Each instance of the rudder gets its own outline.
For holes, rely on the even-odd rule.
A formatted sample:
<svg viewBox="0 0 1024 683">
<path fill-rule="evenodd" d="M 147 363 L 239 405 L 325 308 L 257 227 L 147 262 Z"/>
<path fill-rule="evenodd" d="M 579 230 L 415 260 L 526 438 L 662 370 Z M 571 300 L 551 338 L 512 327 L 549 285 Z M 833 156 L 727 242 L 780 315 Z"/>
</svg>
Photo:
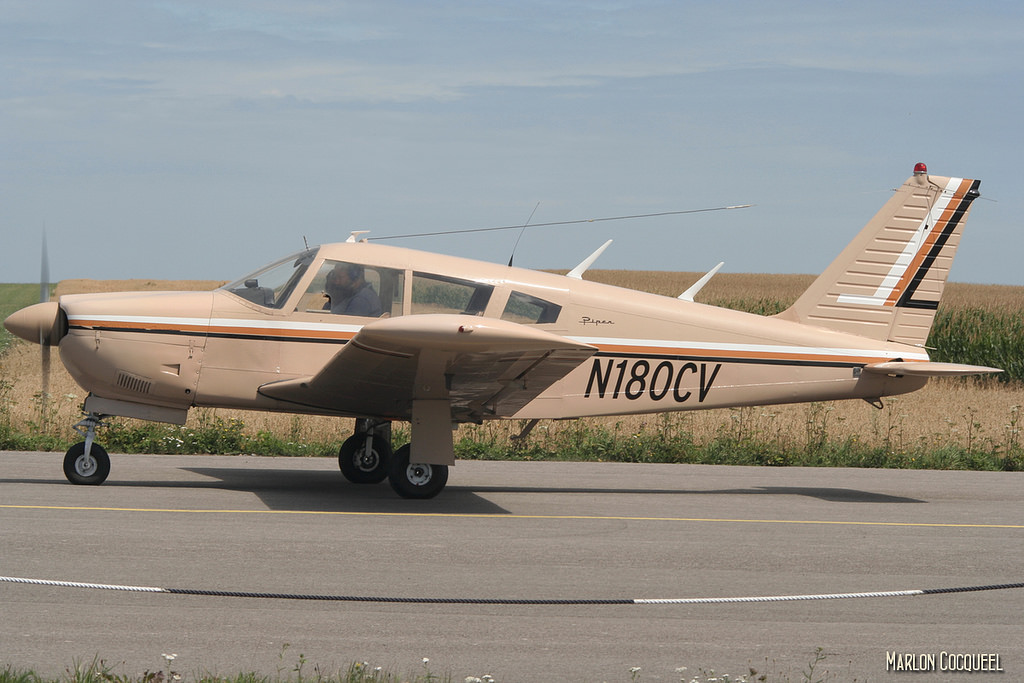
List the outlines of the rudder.
<svg viewBox="0 0 1024 683">
<path fill-rule="evenodd" d="M 777 317 L 881 340 L 924 346 L 930 330 L 972 201 L 979 196 L 980 180 L 929 176 L 924 164 L 918 164 L 912 177 L 908 179 L 857 236 L 791 307 Z"/>
</svg>

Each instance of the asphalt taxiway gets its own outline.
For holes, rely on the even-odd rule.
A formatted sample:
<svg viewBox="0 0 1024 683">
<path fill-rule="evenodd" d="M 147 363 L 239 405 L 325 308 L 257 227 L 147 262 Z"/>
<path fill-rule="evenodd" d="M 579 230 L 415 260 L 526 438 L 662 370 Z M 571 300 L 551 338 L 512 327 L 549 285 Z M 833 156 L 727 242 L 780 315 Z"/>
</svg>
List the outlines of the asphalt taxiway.
<svg viewBox="0 0 1024 683">
<path fill-rule="evenodd" d="M 819 647 L 827 658 L 817 666 L 842 680 L 892 680 L 892 655 L 998 653 L 1004 681 L 1024 678 L 1024 588 L 928 595 L 699 604 L 521 605 L 514 601 L 791 596 L 981 586 L 1024 582 L 1024 473 L 957 472 L 529 462 L 458 462 L 442 495 L 426 502 L 398 499 L 386 484 L 360 487 L 344 481 L 333 460 L 218 456 L 113 456 L 111 477 L 100 487 L 73 486 L 63 479 L 60 453 L 0 453 L 0 576 L 44 580 L 218 591 L 362 597 L 359 601 L 299 600 L 135 592 L 0 582 L 0 664 L 58 676 L 70 665 L 98 656 L 126 675 L 165 668 L 164 653 L 177 655 L 172 668 L 182 673 L 290 672 L 303 661 L 331 672 L 362 660 L 397 673 L 451 674 L 453 680 L 489 674 L 499 681 L 559 680 L 628 681 L 635 666 L 640 680 L 686 681 L 701 668 L 737 676 L 751 669 L 797 680 Z M 504 605 L 388 602 L 407 597 L 508 600 Z M 917 681 L 985 680 L 986 675 L 935 671 L 918 674 Z"/>
</svg>

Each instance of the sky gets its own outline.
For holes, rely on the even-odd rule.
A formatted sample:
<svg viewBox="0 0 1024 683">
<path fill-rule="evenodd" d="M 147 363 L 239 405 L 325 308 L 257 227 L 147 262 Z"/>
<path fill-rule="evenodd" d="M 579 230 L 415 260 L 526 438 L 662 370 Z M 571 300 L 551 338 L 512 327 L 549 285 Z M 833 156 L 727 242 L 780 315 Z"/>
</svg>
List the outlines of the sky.
<svg viewBox="0 0 1024 683">
<path fill-rule="evenodd" d="M 51 278 L 233 279 L 310 244 L 342 241 L 355 229 L 373 236 L 539 223 L 754 204 L 752 208 L 577 225 L 410 239 L 387 243 L 497 262 L 532 268 L 572 268 L 607 239 L 616 240 L 593 267 L 638 270 L 704 271 L 725 260 L 724 272 L 815 273 L 822 271 L 922 160 L 933 174 L 982 179 L 982 199 L 975 202 L 951 276 L 953 281 L 1024 285 L 1020 152 L 1024 119 L 1024 4 L 1017 2 L 708 2 L 603 0 L 351 1 L 0 0 L 0 282 L 38 282 L 42 233 L 48 238 Z"/>
</svg>

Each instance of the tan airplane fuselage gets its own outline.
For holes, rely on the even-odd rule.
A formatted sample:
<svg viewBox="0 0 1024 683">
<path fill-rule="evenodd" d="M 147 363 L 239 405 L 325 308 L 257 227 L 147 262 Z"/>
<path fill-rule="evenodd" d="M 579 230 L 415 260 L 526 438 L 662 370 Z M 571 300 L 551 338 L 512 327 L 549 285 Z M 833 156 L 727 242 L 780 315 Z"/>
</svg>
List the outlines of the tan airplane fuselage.
<svg viewBox="0 0 1024 683">
<path fill-rule="evenodd" d="M 306 306 L 307 291 L 325 259 L 398 270 L 408 291 L 416 273 L 449 274 L 493 288 L 481 312 L 463 317 L 469 323 L 502 318 L 513 292 L 549 302 L 560 308 L 556 320 L 535 327 L 596 349 L 595 354 L 512 414 L 481 414 L 477 418 L 566 418 L 852 398 L 871 399 L 916 390 L 926 378 L 860 372 L 863 365 L 888 361 L 927 361 L 925 350 L 904 344 L 872 341 L 861 336 L 550 274 L 368 243 L 345 243 L 322 246 L 284 304 L 270 309 L 223 289 L 208 292 L 69 295 L 59 301 L 68 318 L 68 333 L 60 342 L 61 358 L 76 381 L 96 396 L 183 411 L 196 405 L 257 410 L 358 415 L 358 411 L 323 410 L 261 395 L 261 386 L 314 375 L 362 328 L 380 319 L 337 314 Z M 395 298 L 402 306 L 387 315 L 431 315 L 431 308 L 417 309 L 410 290 Z M 391 418 L 408 420 L 410 408 L 400 401 Z"/>
</svg>

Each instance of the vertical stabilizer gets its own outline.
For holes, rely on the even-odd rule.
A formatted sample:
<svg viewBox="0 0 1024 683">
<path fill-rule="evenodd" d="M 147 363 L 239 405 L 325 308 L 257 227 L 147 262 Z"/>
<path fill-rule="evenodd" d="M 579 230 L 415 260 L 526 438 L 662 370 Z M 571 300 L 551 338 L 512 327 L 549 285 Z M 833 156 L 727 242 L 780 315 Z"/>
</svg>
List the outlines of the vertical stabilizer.
<svg viewBox="0 0 1024 683">
<path fill-rule="evenodd" d="M 790 308 L 778 317 L 880 340 L 923 346 L 927 338 L 972 201 L 979 196 L 980 180 L 929 176 L 924 164 L 918 164 L 914 173 L 827 269 Z"/>
</svg>

